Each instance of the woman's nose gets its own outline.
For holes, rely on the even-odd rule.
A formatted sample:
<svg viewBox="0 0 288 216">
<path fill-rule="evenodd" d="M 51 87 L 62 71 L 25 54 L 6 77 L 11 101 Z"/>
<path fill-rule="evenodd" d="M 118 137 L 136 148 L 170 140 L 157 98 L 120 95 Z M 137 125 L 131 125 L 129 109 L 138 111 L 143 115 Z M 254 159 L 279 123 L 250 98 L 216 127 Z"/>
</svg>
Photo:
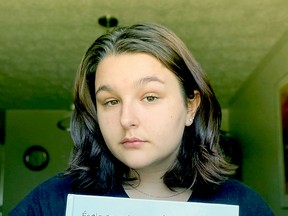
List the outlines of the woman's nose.
<svg viewBox="0 0 288 216">
<path fill-rule="evenodd" d="M 135 105 L 129 104 L 122 104 L 121 111 L 120 122 L 123 127 L 123 128 L 128 129 L 133 127 L 134 128 L 138 126 L 139 125 L 139 121 L 137 117 L 137 107 L 136 109 Z"/>
</svg>

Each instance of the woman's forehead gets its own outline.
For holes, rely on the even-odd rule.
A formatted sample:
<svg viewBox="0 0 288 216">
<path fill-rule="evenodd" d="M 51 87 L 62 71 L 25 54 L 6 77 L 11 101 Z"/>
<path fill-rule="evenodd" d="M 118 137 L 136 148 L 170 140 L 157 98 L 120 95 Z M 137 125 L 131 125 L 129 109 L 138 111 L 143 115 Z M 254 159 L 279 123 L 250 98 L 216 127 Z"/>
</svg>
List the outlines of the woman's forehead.
<svg viewBox="0 0 288 216">
<path fill-rule="evenodd" d="M 96 71 L 95 82 L 96 91 L 101 86 L 108 86 L 104 88 L 106 88 L 111 84 L 132 84 L 137 87 L 138 86 L 145 85 L 148 83 L 155 83 L 162 84 L 167 83 L 172 80 L 179 83 L 179 79 L 173 72 L 168 69 L 158 60 L 156 58 L 146 54 L 137 54 L 125 54 L 109 56 L 106 57 L 100 62 Z"/>
</svg>

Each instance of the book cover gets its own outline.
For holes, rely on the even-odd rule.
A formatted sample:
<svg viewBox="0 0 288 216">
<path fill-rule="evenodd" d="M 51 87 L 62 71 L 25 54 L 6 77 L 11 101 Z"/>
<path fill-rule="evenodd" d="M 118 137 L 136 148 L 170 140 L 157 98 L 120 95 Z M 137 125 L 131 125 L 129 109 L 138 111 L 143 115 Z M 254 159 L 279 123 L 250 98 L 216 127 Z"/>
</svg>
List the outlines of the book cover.
<svg viewBox="0 0 288 216">
<path fill-rule="evenodd" d="M 154 200 L 148 200 L 125 198 L 108 197 L 100 196 L 95 196 L 79 195 L 69 194 L 68 196 L 66 210 L 66 216 L 212 216 L 239 216 L 239 206 L 235 205 L 215 204 L 192 202 L 164 201 Z"/>
</svg>

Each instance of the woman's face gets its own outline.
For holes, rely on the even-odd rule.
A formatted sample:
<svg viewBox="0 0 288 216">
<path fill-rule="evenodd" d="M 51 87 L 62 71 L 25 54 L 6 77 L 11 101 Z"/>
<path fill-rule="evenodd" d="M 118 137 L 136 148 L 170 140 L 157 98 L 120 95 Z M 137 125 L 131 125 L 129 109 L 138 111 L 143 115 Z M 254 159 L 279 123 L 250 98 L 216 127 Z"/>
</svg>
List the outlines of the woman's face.
<svg viewBox="0 0 288 216">
<path fill-rule="evenodd" d="M 99 64 L 97 69 L 95 82 L 97 114 L 101 131 L 107 146 L 114 156 L 129 167 L 138 170 L 167 170 L 177 157 L 178 151 L 181 143 L 184 127 L 192 124 L 191 118 L 195 113 L 200 99 L 197 91 L 195 99 L 191 100 L 187 103 L 183 96 L 179 82 L 174 74 L 166 68 L 155 58 L 147 54 L 119 54 L 105 57 Z"/>
</svg>

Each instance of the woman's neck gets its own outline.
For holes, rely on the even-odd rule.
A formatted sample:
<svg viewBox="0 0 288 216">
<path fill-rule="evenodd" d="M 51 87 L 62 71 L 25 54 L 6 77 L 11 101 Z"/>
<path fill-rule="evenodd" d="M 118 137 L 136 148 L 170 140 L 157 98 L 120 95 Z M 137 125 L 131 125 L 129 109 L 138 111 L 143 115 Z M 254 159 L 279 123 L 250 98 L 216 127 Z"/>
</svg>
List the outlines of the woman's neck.
<svg viewBox="0 0 288 216">
<path fill-rule="evenodd" d="M 157 171 L 159 172 L 148 172 L 140 171 L 142 172 L 137 171 L 138 178 L 140 178 L 140 181 L 136 180 L 132 182 L 128 182 L 128 184 L 124 185 L 124 188 L 126 192 L 130 198 L 146 199 L 163 200 L 186 201 L 190 198 L 192 192 L 190 189 L 184 188 L 173 188 L 173 190 L 171 190 L 164 184 L 163 180 L 163 176 L 165 172 Z"/>
</svg>

